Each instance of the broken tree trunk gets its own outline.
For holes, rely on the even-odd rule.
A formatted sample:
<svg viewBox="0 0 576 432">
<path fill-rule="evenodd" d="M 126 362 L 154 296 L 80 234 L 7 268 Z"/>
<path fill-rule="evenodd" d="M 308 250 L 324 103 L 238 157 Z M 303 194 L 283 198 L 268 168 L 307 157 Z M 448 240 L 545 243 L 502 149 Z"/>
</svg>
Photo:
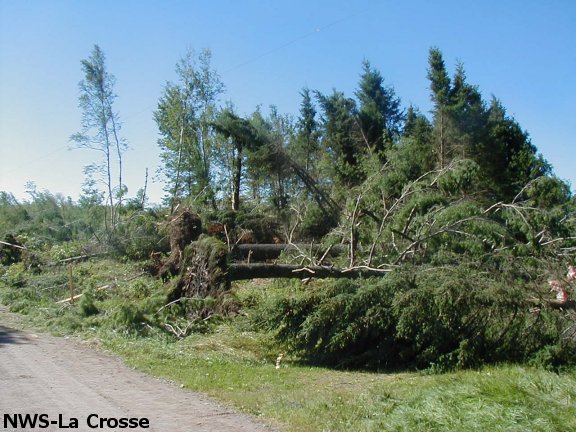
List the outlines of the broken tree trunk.
<svg viewBox="0 0 576 432">
<path fill-rule="evenodd" d="M 70 297 L 57 301 L 56 304 L 60 304 L 72 302 L 77 299 L 83 296 L 85 294 L 83 293 L 79 293 L 81 294 L 73 295 Z M 110 285 L 106 285 L 95 289 L 97 290 L 94 291 L 99 291 L 110 288 L 112 286 Z"/>
<path fill-rule="evenodd" d="M 215 311 L 222 312 L 231 308 L 226 300 L 232 281 L 262 278 L 296 278 L 300 279 L 317 278 L 351 278 L 381 276 L 390 270 L 359 267 L 343 269 L 326 266 L 315 266 L 303 267 L 294 265 L 278 264 L 228 264 L 228 249 L 226 244 L 219 240 L 208 236 L 201 236 L 198 240 L 190 243 L 183 249 L 179 274 L 172 283 L 172 288 L 168 295 L 167 304 L 178 302 L 183 298 L 195 298 L 195 303 L 189 303 L 187 314 L 192 317 L 207 317 Z M 209 299 L 210 303 L 202 303 L 201 299 Z"/>
<path fill-rule="evenodd" d="M 357 267 L 348 269 L 343 269 L 326 266 L 314 266 L 304 267 L 295 265 L 279 264 L 266 264 L 258 263 L 256 264 L 232 264 L 228 266 L 228 278 L 230 281 L 251 279 L 264 278 L 294 278 L 303 279 L 312 277 L 315 278 L 352 278 L 381 276 L 390 270 Z"/>
<path fill-rule="evenodd" d="M 0 244 L 16 248 L 24 250 L 26 250 L 26 247 L 19 244 L 15 244 L 3 241 L 0 240 Z"/>
<path fill-rule="evenodd" d="M 97 253 L 93 254 L 90 254 L 78 256 L 76 256 L 64 259 L 57 261 L 56 264 L 63 264 L 75 262 L 88 260 L 90 258 L 97 257 L 105 255 L 104 253 Z"/>
</svg>

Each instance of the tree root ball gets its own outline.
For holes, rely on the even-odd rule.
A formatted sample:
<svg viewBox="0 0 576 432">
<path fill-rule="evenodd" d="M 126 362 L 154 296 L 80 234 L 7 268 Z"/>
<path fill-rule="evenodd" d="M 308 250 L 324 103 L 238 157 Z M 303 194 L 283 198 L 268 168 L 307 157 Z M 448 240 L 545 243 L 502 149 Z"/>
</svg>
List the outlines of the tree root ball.
<svg viewBox="0 0 576 432">
<path fill-rule="evenodd" d="M 170 222 L 170 243 L 171 251 L 178 250 L 183 251 L 185 247 L 193 241 L 197 240 L 202 232 L 202 223 L 200 218 L 197 214 L 193 213 L 188 210 L 184 210 L 173 218 Z"/>
<path fill-rule="evenodd" d="M 171 251 L 170 255 L 157 273 L 164 279 L 166 279 L 177 274 L 182 267 L 183 252 L 186 246 L 197 240 L 202 232 L 202 223 L 200 217 L 196 214 L 188 210 L 184 210 L 172 218 L 169 224 L 170 242 Z"/>
<path fill-rule="evenodd" d="M 227 257 L 228 251 L 225 243 L 209 236 L 202 236 L 199 240 L 191 243 L 184 249 L 180 267 L 181 271 L 175 283 L 174 288 L 169 297 L 169 301 L 175 300 L 182 297 L 195 298 L 202 298 L 211 297 L 217 299 L 224 293 L 229 290 L 229 283 L 227 275 Z"/>
</svg>

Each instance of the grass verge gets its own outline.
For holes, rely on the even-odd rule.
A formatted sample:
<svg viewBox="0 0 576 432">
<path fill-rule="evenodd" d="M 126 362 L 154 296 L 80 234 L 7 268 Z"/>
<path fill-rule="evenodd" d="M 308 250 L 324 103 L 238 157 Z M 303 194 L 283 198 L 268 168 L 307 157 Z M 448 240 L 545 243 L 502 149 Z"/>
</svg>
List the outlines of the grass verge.
<svg viewBox="0 0 576 432">
<path fill-rule="evenodd" d="M 133 318 L 148 318 L 147 313 L 158 309 L 161 287 L 153 280 L 132 278 L 138 271 L 137 266 L 106 262 L 80 264 L 74 271 L 78 291 L 85 289 L 92 295 L 88 306 L 80 301 L 73 305 L 57 305 L 55 301 L 68 295 L 66 268 L 37 276 L 17 274 L 18 286 L 0 283 L 0 298 L 14 309 L 26 314 L 24 325 L 40 327 L 61 334 L 75 334 L 95 341 L 98 345 L 123 358 L 131 366 L 153 375 L 173 380 L 188 389 L 201 392 L 290 432 L 343 431 L 473 431 L 489 429 L 495 431 L 576 431 L 576 370 L 568 369 L 559 374 L 541 369 L 515 365 L 502 365 L 436 375 L 415 372 L 390 374 L 341 371 L 304 366 L 288 355 L 276 370 L 276 358 L 282 349 L 271 342 L 269 334 L 249 328 L 244 317 L 217 321 L 209 331 L 198 332 L 180 340 L 162 331 L 135 331 L 126 317 L 128 305 L 135 310 Z M 260 283 L 258 287 L 242 286 L 238 297 L 246 303 L 256 301 L 257 293 L 267 289 Z M 109 290 L 93 291 L 113 280 L 115 286 Z"/>
<path fill-rule="evenodd" d="M 110 338 L 105 341 L 106 348 L 120 355 L 132 366 L 151 374 L 171 379 L 189 389 L 206 393 L 241 410 L 282 425 L 282 430 L 294 432 L 323 431 L 475 431 L 488 429 L 498 431 L 576 431 L 576 375 L 574 371 L 558 374 L 534 368 L 508 365 L 436 375 L 416 373 L 400 373 L 390 374 L 335 371 L 286 363 L 278 370 L 273 361 L 262 359 L 248 347 L 255 342 L 249 335 L 236 334 L 230 329 L 222 328 L 215 335 L 197 336 L 174 343 L 145 339 Z"/>
</svg>

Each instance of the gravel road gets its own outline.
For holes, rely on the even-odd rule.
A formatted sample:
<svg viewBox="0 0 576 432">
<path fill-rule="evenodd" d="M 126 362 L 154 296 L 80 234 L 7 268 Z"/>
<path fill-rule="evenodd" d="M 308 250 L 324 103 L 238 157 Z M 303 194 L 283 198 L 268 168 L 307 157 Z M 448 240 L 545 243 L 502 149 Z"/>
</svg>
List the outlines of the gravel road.
<svg viewBox="0 0 576 432">
<path fill-rule="evenodd" d="M 200 395 L 180 388 L 175 384 L 145 375 L 129 368 L 120 360 L 84 346 L 80 342 L 15 329 L 10 326 L 11 314 L 0 306 L 0 430 L 17 431 L 48 431 L 67 430 L 88 431 L 117 431 L 122 430 L 168 432 L 263 432 L 272 430 L 249 417 L 235 412 Z M 102 418 L 126 418 L 147 419 L 150 427 L 120 428 L 113 420 L 99 424 Z M 47 414 L 43 417 L 36 416 L 36 427 L 16 427 L 6 420 L 15 421 L 17 414 L 27 415 Z M 77 422 L 77 428 L 73 428 L 74 418 Z M 72 426 L 66 430 L 62 426 Z"/>
</svg>

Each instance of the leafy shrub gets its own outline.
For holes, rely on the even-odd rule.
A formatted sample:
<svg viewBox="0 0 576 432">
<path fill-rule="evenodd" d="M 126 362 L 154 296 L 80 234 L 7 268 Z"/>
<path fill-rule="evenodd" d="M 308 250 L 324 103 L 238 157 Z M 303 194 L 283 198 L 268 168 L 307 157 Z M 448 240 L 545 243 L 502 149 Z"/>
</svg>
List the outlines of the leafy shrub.
<svg viewBox="0 0 576 432">
<path fill-rule="evenodd" d="M 530 364 L 541 367 L 551 371 L 560 372 L 565 366 L 576 364 L 576 350 L 573 343 L 566 341 L 562 341 L 553 345 L 547 345 L 534 354 L 530 360 Z"/>
<path fill-rule="evenodd" d="M 51 260 L 55 261 L 59 261 L 68 258 L 78 256 L 85 254 L 85 250 L 83 244 L 77 241 L 70 241 L 56 244 L 51 247 L 49 251 L 49 256 Z"/>
<path fill-rule="evenodd" d="M 25 286 L 23 287 L 13 287 L 12 289 L 0 290 L 0 303 L 8 305 L 11 311 L 26 314 L 36 311 L 42 299 L 38 292 L 38 290 L 32 287 Z"/>
<path fill-rule="evenodd" d="M 143 299 L 151 296 L 154 291 L 160 288 L 161 281 L 155 280 L 150 281 L 150 280 L 137 279 L 131 283 L 128 287 L 126 294 L 131 298 L 136 299 Z"/>
<path fill-rule="evenodd" d="M 127 302 L 123 302 L 113 309 L 109 319 L 109 325 L 116 329 L 124 331 L 128 333 L 139 331 L 147 321 L 145 317 L 144 312 L 138 305 Z"/>
<path fill-rule="evenodd" d="M 166 252 L 170 250 L 168 237 L 160 231 L 158 225 L 161 220 L 159 215 L 152 211 L 134 212 L 128 217 L 118 226 L 116 231 L 110 235 L 110 243 L 116 253 L 131 260 L 139 260 L 148 258 L 152 252 Z"/>
<path fill-rule="evenodd" d="M 8 266 L 1 278 L 4 283 L 9 286 L 14 287 L 22 287 L 27 283 L 28 277 L 25 265 L 22 261 Z"/>
</svg>

